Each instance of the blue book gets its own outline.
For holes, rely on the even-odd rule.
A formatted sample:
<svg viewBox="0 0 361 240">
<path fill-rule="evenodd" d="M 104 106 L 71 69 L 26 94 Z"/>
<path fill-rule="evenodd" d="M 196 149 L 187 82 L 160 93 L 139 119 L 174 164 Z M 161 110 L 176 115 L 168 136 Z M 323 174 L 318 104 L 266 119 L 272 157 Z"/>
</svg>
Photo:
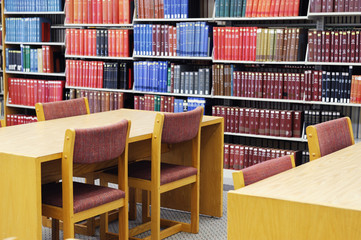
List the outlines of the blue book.
<svg viewBox="0 0 361 240">
<path fill-rule="evenodd" d="M 169 6 L 170 8 L 169 4 L 169 1 L 171 0 L 164 0 L 164 18 L 169 19 L 170 17 L 170 13 L 169 9 L 170 11 Z"/>
<path fill-rule="evenodd" d="M 180 4 L 178 2 L 180 1 L 175 0 L 171 0 L 171 17 L 172 19 L 177 18 L 178 18 L 177 15 L 177 9 L 178 7 L 176 6 Z"/>
<path fill-rule="evenodd" d="M 181 0 L 181 7 L 180 18 L 188 18 L 188 0 Z"/>
<path fill-rule="evenodd" d="M 231 74 L 230 72 L 231 78 L 231 96 L 233 96 L 234 81 L 234 74 L 233 76 L 234 69 L 234 65 L 231 65 Z"/>
<path fill-rule="evenodd" d="M 35 61 L 34 59 L 35 64 L 34 69 L 35 72 L 39 72 L 38 65 L 38 58 L 37 49 L 34 49 L 34 57 Z"/>
<path fill-rule="evenodd" d="M 201 33 L 200 48 L 200 56 L 205 56 L 205 50 L 204 52 L 205 47 L 204 47 L 206 39 L 206 23 L 204 22 L 200 22 L 201 28 Z"/>
<path fill-rule="evenodd" d="M 204 38 L 203 45 L 203 56 L 207 57 L 208 55 L 209 57 L 208 49 L 209 45 L 208 43 L 209 37 L 208 39 L 209 33 L 209 26 L 207 25 L 205 25 L 204 35 L 203 40 Z"/>
<path fill-rule="evenodd" d="M 189 55 L 192 56 L 196 56 L 195 51 L 195 22 L 191 22 L 189 23 L 190 33 L 190 41 L 189 45 L 190 43 Z"/>
<path fill-rule="evenodd" d="M 181 56 L 180 52 L 181 46 L 180 42 L 181 44 L 180 38 L 181 40 L 180 34 L 181 36 L 181 23 L 176 23 L 176 29 L 177 35 L 176 33 L 177 40 L 176 38 L 177 46 L 176 52 L 177 56 Z"/>
<path fill-rule="evenodd" d="M 181 34 L 182 36 L 181 43 L 182 51 L 182 53 L 183 51 L 182 56 L 187 56 L 187 27 L 188 29 L 187 25 L 188 25 L 187 23 L 183 23 L 182 25 L 181 23 L 181 27 L 183 25 L 182 29 L 183 29 Z"/>
<path fill-rule="evenodd" d="M 9 67 L 9 50 L 7 47 L 5 50 L 5 54 L 6 66 L 6 70 L 10 70 Z"/>
<path fill-rule="evenodd" d="M 168 78 L 168 62 L 166 61 L 164 62 L 163 63 L 163 92 L 167 92 Z"/>
<path fill-rule="evenodd" d="M 145 30 L 146 26 L 145 24 L 141 24 L 140 27 L 140 55 L 146 55 L 145 48 L 145 39 L 146 41 L 145 34 Z"/>
<path fill-rule="evenodd" d="M 152 46 L 153 30 L 153 26 L 154 26 L 153 24 L 149 24 L 147 30 L 148 28 L 148 39 L 147 43 L 148 55 L 151 56 L 152 54 Z"/>
<path fill-rule="evenodd" d="M 198 22 L 196 22 L 195 25 L 195 34 L 194 51 L 194 55 L 192 56 L 200 56 L 200 47 L 201 31 L 201 24 Z"/>
<path fill-rule="evenodd" d="M 215 17 L 220 17 L 220 0 L 216 0 L 215 3 Z"/>
<path fill-rule="evenodd" d="M 136 24 L 134 26 L 134 47 L 135 55 L 140 55 L 139 46 L 139 26 L 140 25 Z"/>
<path fill-rule="evenodd" d="M 156 78 L 155 69 L 155 62 L 148 62 L 148 71 L 149 81 L 147 81 L 147 87 L 148 91 L 154 92 L 156 90 L 155 87 L 155 83 L 156 81 L 155 76 Z"/>
<path fill-rule="evenodd" d="M 246 13 L 245 15 L 246 12 L 247 0 L 243 0 L 242 10 L 242 14 L 241 17 L 245 17 Z"/>
</svg>

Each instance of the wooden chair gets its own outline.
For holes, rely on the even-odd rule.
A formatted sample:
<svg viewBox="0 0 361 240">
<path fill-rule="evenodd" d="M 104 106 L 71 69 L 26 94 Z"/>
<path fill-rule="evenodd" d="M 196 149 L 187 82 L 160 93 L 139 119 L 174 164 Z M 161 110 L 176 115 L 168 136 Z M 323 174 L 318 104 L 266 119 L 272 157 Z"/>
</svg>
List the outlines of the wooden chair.
<svg viewBox="0 0 361 240">
<path fill-rule="evenodd" d="M 252 166 L 244 169 L 240 171 L 234 172 L 232 174 L 234 185 L 235 190 L 246 186 L 277 174 L 295 167 L 295 161 L 293 155 L 284 156 L 279 158 L 269 160 Z"/>
<path fill-rule="evenodd" d="M 62 101 L 46 103 L 36 103 L 35 107 L 38 121 L 42 121 L 55 119 L 76 116 L 81 115 L 90 114 L 89 106 L 87 98 L 83 97 L 85 98 L 81 98 L 75 99 Z"/>
<path fill-rule="evenodd" d="M 337 119 L 333 120 L 307 127 L 306 130 L 307 137 L 310 156 L 310 161 L 317 159 L 321 157 L 342 149 L 351 145 L 355 144 L 352 128 L 351 121 L 349 117 L 344 117 Z"/>
<path fill-rule="evenodd" d="M 52 229 L 58 229 L 59 220 L 63 220 L 64 239 L 69 238 L 74 238 L 74 223 L 96 216 L 101 214 L 101 239 L 106 239 L 107 223 L 104 213 L 119 208 L 119 239 L 128 239 L 128 142 L 130 126 L 130 121 L 123 120 L 118 123 L 106 126 L 84 129 L 68 129 L 65 134 L 64 149 L 62 159 L 62 182 L 52 183 L 46 184 L 42 186 L 42 212 L 44 216 L 52 217 L 55 228 Z M 116 189 L 88 184 L 73 182 L 73 163 L 78 164 L 91 164 L 104 162 L 118 158 L 118 189 Z M 53 233 L 53 239 L 56 239 L 59 235 Z"/>
<path fill-rule="evenodd" d="M 3 127 L 7 126 L 5 124 L 5 120 L 0 120 L 0 128 Z"/>
<path fill-rule="evenodd" d="M 151 236 L 144 239 L 160 240 L 181 231 L 194 233 L 198 233 L 199 229 L 199 177 L 200 155 L 200 124 L 202 120 L 203 112 L 203 108 L 200 107 L 192 111 L 184 113 L 158 113 L 156 116 L 152 139 L 151 161 L 144 160 L 129 164 L 129 187 L 143 190 L 142 199 L 142 206 L 143 222 L 148 221 L 149 207 L 148 193 L 150 192 L 152 209 L 151 213 L 150 222 L 147 222 L 130 230 L 130 239 L 139 239 L 134 237 L 139 234 L 146 231 L 151 230 Z M 191 186 L 191 222 L 190 224 L 160 219 L 160 194 L 190 184 Z M 191 166 L 186 166 L 164 163 L 161 162 L 161 144 L 176 144 L 188 141 L 191 141 Z M 111 170 L 100 175 L 100 179 L 111 182 L 114 181 L 114 174 Z M 167 229 L 160 231 L 161 226 Z"/>
</svg>

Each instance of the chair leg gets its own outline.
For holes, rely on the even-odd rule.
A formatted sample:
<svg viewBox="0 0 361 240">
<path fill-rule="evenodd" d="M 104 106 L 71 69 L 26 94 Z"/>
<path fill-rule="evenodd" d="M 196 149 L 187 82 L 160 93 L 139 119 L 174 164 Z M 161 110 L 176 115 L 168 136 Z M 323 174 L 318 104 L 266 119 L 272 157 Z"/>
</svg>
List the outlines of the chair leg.
<svg viewBox="0 0 361 240">
<path fill-rule="evenodd" d="M 134 188 L 129 188 L 129 220 L 136 220 L 137 215 L 136 202 L 136 189 Z"/>
<path fill-rule="evenodd" d="M 63 233 L 64 239 L 70 238 L 74 238 L 75 232 L 75 225 L 74 225 L 75 223 L 69 218 L 63 220 Z"/>
<path fill-rule="evenodd" d="M 57 219 L 52 218 L 52 240 L 59 240 L 59 220 Z"/>
<path fill-rule="evenodd" d="M 159 188 L 157 189 L 152 189 L 151 194 L 151 239 L 154 240 L 160 240 L 160 193 Z"/>
<path fill-rule="evenodd" d="M 93 217 L 88 219 L 87 220 L 86 224 L 87 228 L 86 227 L 88 236 L 94 236 L 95 234 L 95 218 Z M 95 173 L 89 173 L 91 174 L 87 174 L 85 178 L 85 182 L 89 184 L 94 184 L 94 179 L 95 181 L 94 174 Z"/>
<path fill-rule="evenodd" d="M 149 195 L 149 191 L 143 190 L 142 191 L 142 223 L 148 222 L 152 219 L 150 219 L 149 208 L 150 203 L 149 200 L 150 199 Z"/>
<path fill-rule="evenodd" d="M 106 234 L 108 231 L 108 213 L 105 213 L 100 215 L 100 239 L 102 240 L 106 240 Z"/>
<path fill-rule="evenodd" d="M 119 240 L 128 240 L 129 236 L 128 221 L 128 208 L 126 204 L 125 206 L 119 209 L 119 217 L 118 215 L 119 223 Z"/>
<path fill-rule="evenodd" d="M 199 201 L 200 197 L 199 188 L 199 181 L 197 181 L 191 185 L 191 232 L 194 233 L 198 233 L 199 229 Z"/>
</svg>

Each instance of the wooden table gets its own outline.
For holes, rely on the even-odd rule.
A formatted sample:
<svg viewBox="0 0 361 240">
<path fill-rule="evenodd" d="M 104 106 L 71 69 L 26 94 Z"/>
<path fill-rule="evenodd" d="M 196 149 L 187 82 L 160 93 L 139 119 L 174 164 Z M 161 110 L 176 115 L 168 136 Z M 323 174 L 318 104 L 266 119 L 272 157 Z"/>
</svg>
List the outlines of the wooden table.
<svg viewBox="0 0 361 240">
<path fill-rule="evenodd" d="M 152 131 L 156 112 L 122 109 L 120 110 L 93 114 L 16 126 L 3 128 L 0 129 L 0 191 L 1 195 L 0 206 L 0 239 L 16 235 L 18 239 L 30 240 L 41 239 L 42 234 L 41 223 L 41 183 L 52 181 L 60 176 L 60 160 L 62 156 L 64 136 L 66 128 L 84 128 L 114 123 L 123 118 L 129 119 L 132 123 L 130 135 L 129 160 L 150 155 Z M 222 217 L 223 165 L 223 118 L 205 116 L 202 123 L 201 134 L 201 183 L 200 213 L 218 217 Z M 184 188 L 174 193 L 162 196 L 162 206 L 174 207 L 183 210 L 188 210 L 190 205 L 188 189 Z M 167 146 L 165 160 L 175 157 L 175 162 L 184 162 L 188 153 L 183 151 L 184 145 Z M 92 170 L 92 165 L 87 169 L 78 169 L 80 173 Z"/>
<path fill-rule="evenodd" d="M 353 239 L 361 239 L 361 143 L 359 143 L 311 162 L 235 191 L 229 191 L 228 196 L 228 239 L 251 239 L 300 240 L 310 239 L 314 240 Z"/>
</svg>

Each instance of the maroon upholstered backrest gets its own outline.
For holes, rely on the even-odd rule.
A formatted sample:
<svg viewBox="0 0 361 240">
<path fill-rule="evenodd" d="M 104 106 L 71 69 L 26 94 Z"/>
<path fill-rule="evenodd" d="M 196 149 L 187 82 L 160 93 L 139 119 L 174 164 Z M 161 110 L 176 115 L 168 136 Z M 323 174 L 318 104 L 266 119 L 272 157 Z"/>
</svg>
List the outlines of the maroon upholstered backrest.
<svg viewBox="0 0 361 240">
<path fill-rule="evenodd" d="M 164 120 L 162 136 L 162 143 L 168 143 L 170 144 L 177 143 L 189 140 L 193 138 L 197 135 L 199 129 L 200 121 L 202 114 L 202 107 L 198 107 L 193 110 L 188 112 L 178 113 L 164 113 Z"/>
<path fill-rule="evenodd" d="M 318 137 L 320 152 L 321 156 L 324 156 L 344 148 L 352 145 L 352 140 L 351 136 L 348 122 L 346 117 L 341 118 L 314 125 L 316 129 Z"/>
<path fill-rule="evenodd" d="M 125 148 L 126 137 L 127 135 L 128 121 L 124 119 L 119 122 L 115 124 L 100 127 L 81 129 L 75 129 L 75 137 L 74 148 L 73 163 L 80 163 L 84 164 L 89 163 L 93 163 L 105 161 L 117 158 L 122 154 Z"/>
<path fill-rule="evenodd" d="M 47 103 L 43 103 L 43 107 L 45 120 L 49 120 L 68 117 L 74 116 L 83 115 L 87 114 L 87 110 L 84 98 L 77 98 L 79 99 L 75 99 L 62 101 Z"/>
<path fill-rule="evenodd" d="M 244 180 L 245 186 L 259 181 L 277 174 L 292 168 L 292 161 L 290 156 L 285 156 L 278 158 L 269 160 L 258 164 L 247 168 L 243 170 L 242 169 Z"/>
</svg>

